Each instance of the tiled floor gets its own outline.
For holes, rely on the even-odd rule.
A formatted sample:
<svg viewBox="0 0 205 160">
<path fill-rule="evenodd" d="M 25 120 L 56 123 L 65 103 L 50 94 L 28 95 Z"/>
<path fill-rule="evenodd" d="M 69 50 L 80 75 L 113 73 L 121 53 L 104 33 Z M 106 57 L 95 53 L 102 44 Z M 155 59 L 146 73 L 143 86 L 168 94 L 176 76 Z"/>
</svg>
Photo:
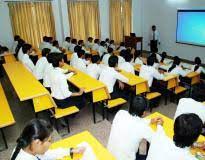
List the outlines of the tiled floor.
<svg viewBox="0 0 205 160">
<path fill-rule="evenodd" d="M 5 133 L 9 147 L 10 148 L 1 152 L 0 153 L 0 158 L 1 160 L 5 160 L 9 159 L 10 156 L 12 151 L 15 146 L 15 142 L 24 126 L 25 126 L 26 122 L 35 117 L 31 101 L 21 102 L 19 101 L 17 96 L 15 92 L 11 86 L 10 82 L 4 78 L 0 79 L 2 84 L 8 100 L 14 116 L 16 121 L 16 124 L 10 127 L 6 128 L 5 129 Z M 105 147 L 106 145 L 108 140 L 111 124 L 111 120 L 109 121 L 105 120 L 100 122 L 100 123 L 95 124 L 93 123 L 91 106 L 89 105 L 88 105 L 80 111 L 80 113 L 70 120 L 70 126 L 71 132 L 72 133 L 68 134 L 66 129 L 61 129 L 58 134 L 57 131 L 54 131 L 53 136 L 55 141 L 62 138 L 68 137 L 72 135 L 80 132 L 86 130 L 90 131 Z M 163 101 L 162 101 L 159 107 L 154 109 L 153 110 L 152 112 L 158 111 L 172 118 L 176 109 L 176 104 L 170 103 L 169 104 L 165 106 Z M 41 118 L 48 119 L 47 113 L 40 113 L 39 116 Z M 3 144 L 1 136 L 0 139 L 0 149 L 3 148 Z M 100 120 L 102 117 L 98 114 L 96 119 Z M 123 108 L 125 109 L 127 108 L 126 104 Z M 111 119 L 114 118 L 112 114 Z M 23 83 L 23 78 L 22 81 Z"/>
</svg>

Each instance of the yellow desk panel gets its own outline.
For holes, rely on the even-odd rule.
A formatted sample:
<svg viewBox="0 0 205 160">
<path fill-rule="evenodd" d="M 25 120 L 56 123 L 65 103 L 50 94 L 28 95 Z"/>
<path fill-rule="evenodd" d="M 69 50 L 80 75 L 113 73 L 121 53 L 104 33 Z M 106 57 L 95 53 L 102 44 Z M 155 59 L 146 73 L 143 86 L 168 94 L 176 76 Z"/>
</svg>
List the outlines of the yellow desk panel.
<svg viewBox="0 0 205 160">
<path fill-rule="evenodd" d="M 14 124 L 15 122 L 13 115 L 10 109 L 10 107 L 7 101 L 6 97 L 4 93 L 4 91 L 1 84 L 0 85 L 0 128 L 1 128 Z"/>
<path fill-rule="evenodd" d="M 174 120 L 169 118 L 166 116 L 157 112 L 154 113 L 146 117 L 147 118 L 149 119 L 157 117 L 162 117 L 164 121 L 163 127 L 166 134 L 169 138 L 173 139 L 174 131 Z M 198 139 L 198 140 L 196 141 L 201 142 L 205 141 L 205 137 L 201 135 Z M 203 152 L 205 155 L 205 151 L 200 150 L 196 149 L 192 149 L 191 151 L 194 155 L 197 151 Z M 154 130 L 156 130 L 156 125 L 150 125 L 150 127 Z"/>
<path fill-rule="evenodd" d="M 15 54 L 10 54 L 12 53 L 4 55 L 5 64 L 6 63 L 11 63 L 16 61 L 16 59 L 14 55 Z"/>
<path fill-rule="evenodd" d="M 134 65 L 134 67 L 135 71 L 140 72 L 141 65 L 139 64 L 138 64 Z"/>
<path fill-rule="evenodd" d="M 129 82 L 127 84 L 131 86 L 135 86 L 135 85 L 146 82 L 146 80 L 138 76 L 131 73 L 129 73 L 125 71 L 121 71 L 120 73 L 124 76 L 129 79 Z"/>
<path fill-rule="evenodd" d="M 101 82 L 82 72 L 74 68 L 69 65 L 65 64 L 63 68 L 64 69 L 73 69 L 77 71 L 77 74 L 73 75 L 72 77 L 67 80 L 74 85 L 79 88 L 83 88 L 85 89 L 85 93 L 91 92 L 98 89 L 103 88 L 106 86 Z"/>
<path fill-rule="evenodd" d="M 3 66 L 8 76 L 10 81 L 14 88 L 20 100 L 21 101 L 22 101 L 30 99 L 44 95 L 49 94 L 48 92 L 43 86 L 32 74 L 32 73 L 28 71 L 22 63 L 18 62 L 12 62 L 14 63 L 3 64 Z"/>
<path fill-rule="evenodd" d="M 177 77 L 177 75 L 171 74 L 165 74 L 165 76 L 163 80 L 164 81 L 168 81 Z"/>
<path fill-rule="evenodd" d="M 80 133 L 65 139 L 64 139 L 52 144 L 51 149 L 54 149 L 60 147 L 75 147 L 79 144 L 83 142 L 87 142 L 92 148 L 98 160 L 116 160 L 112 154 L 103 146 L 98 141 L 95 137 L 91 135 L 88 131 L 85 131 Z M 71 160 L 71 158 L 69 157 L 65 157 L 64 160 Z"/>
<path fill-rule="evenodd" d="M 188 73 L 186 76 L 186 77 L 191 78 L 201 75 L 199 73 L 195 72 L 190 72 L 192 73 Z"/>
</svg>

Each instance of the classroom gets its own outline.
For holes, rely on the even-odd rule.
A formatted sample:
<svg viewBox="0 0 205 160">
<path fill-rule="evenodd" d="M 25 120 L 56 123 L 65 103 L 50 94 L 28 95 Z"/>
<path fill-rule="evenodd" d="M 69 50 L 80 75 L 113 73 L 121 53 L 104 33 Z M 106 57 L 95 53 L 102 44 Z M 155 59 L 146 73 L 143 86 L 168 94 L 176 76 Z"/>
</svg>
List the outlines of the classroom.
<svg viewBox="0 0 205 160">
<path fill-rule="evenodd" d="M 199 0 L 195 1 L 191 0 L 0 0 L 0 116 L 0 160 L 166 160 L 205 160 L 205 20 L 205 0 Z"/>
</svg>

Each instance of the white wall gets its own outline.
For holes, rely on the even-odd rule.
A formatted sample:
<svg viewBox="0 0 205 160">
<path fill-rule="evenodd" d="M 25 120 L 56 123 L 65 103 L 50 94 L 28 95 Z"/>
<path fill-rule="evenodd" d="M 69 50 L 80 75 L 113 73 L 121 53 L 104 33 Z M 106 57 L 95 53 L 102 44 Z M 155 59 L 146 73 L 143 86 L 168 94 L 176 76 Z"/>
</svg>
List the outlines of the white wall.
<svg viewBox="0 0 205 160">
<path fill-rule="evenodd" d="M 3 2 L 0 2 L 0 44 L 3 45 L 4 45 L 10 48 L 12 47 L 13 39 L 13 35 L 11 25 L 9 14 L 9 10 L 7 4 Z"/>
<path fill-rule="evenodd" d="M 204 9 L 205 7 L 205 0 L 140 0 L 144 3 L 142 3 L 143 13 L 143 21 L 141 22 L 143 25 L 143 29 L 144 45 L 144 49 L 148 49 L 148 37 L 150 29 L 150 28 L 154 23 L 157 26 L 161 36 L 161 50 L 166 50 L 169 54 L 173 55 L 177 55 L 181 57 L 186 59 L 193 60 L 194 57 L 199 56 L 201 57 L 203 62 L 205 62 L 205 48 L 194 46 L 179 44 L 175 43 L 176 39 L 176 33 L 177 13 L 177 9 Z"/>
</svg>

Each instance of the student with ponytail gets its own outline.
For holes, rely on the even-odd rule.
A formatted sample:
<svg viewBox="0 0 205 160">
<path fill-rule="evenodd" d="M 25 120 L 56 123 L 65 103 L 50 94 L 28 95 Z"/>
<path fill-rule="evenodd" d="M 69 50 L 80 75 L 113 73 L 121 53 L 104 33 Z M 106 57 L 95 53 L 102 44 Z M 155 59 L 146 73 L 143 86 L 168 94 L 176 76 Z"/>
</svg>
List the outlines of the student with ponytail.
<svg viewBox="0 0 205 160">
<path fill-rule="evenodd" d="M 53 150 L 48 150 L 50 145 L 51 145 L 51 134 L 53 130 L 53 129 L 46 121 L 38 119 L 34 119 L 29 122 L 24 129 L 20 136 L 17 140 L 17 145 L 11 157 L 11 160 L 54 160 L 65 157 L 66 156 L 72 155 L 74 153 L 83 153 L 85 149 L 83 147 L 74 149 L 64 148 L 60 148 Z"/>
<path fill-rule="evenodd" d="M 199 73 L 203 72 L 203 69 L 201 65 L 201 59 L 198 57 L 196 57 L 194 63 L 195 63 L 191 69 L 191 71 L 193 71 Z"/>
</svg>

